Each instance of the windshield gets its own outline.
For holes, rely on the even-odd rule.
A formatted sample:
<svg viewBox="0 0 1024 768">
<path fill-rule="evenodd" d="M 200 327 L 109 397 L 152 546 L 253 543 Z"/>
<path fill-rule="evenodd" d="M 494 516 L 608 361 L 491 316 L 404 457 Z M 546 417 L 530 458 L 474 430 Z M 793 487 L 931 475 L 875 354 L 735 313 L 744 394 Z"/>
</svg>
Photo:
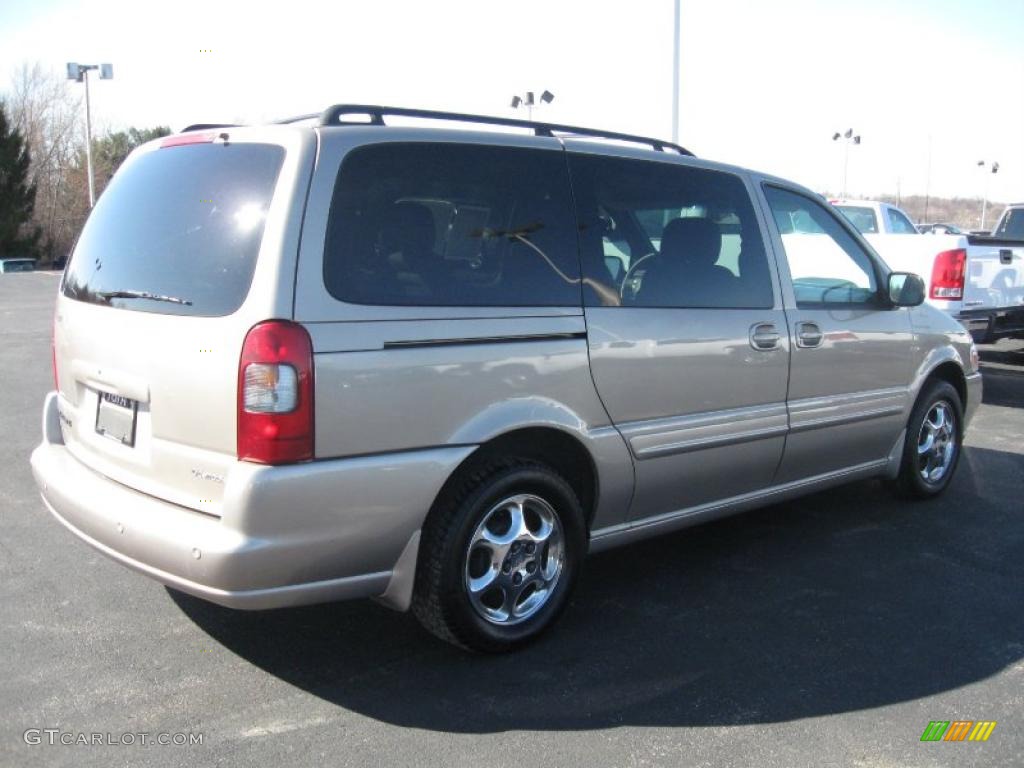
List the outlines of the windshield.
<svg viewBox="0 0 1024 768">
<path fill-rule="evenodd" d="M 878 232 L 878 223 L 877 218 L 873 209 L 868 207 L 843 205 L 836 206 L 862 234 L 873 234 Z"/>
<path fill-rule="evenodd" d="M 11 259 L 0 262 L 0 271 L 7 273 L 29 271 L 34 271 L 35 263 L 32 259 Z"/>
<path fill-rule="evenodd" d="M 184 315 L 223 316 L 236 311 L 248 293 L 264 228 L 264 222 L 285 152 L 281 147 L 259 144 L 227 144 L 217 143 L 169 147 L 143 153 L 130 161 L 115 177 L 99 199 L 84 228 L 65 276 L 62 293 L 72 299 L 141 311 Z"/>
</svg>

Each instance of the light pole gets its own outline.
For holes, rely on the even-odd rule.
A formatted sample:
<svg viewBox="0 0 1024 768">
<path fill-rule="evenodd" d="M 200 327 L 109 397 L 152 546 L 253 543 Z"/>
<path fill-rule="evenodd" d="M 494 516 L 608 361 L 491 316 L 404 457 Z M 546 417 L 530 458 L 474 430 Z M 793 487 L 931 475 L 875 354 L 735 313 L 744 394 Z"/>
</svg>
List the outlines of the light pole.
<svg viewBox="0 0 1024 768">
<path fill-rule="evenodd" d="M 932 135 L 928 134 L 928 141 L 927 163 L 926 178 L 926 196 L 923 220 L 926 224 L 929 220 L 930 187 L 932 156 Z"/>
<path fill-rule="evenodd" d="M 680 79 L 680 0 L 675 0 L 674 5 L 673 41 L 672 117 L 672 142 L 678 145 L 679 137 L 679 101 Z"/>
<path fill-rule="evenodd" d="M 532 110 L 535 105 L 534 91 L 527 91 L 524 96 L 514 95 L 511 102 L 511 108 L 517 109 L 522 106 L 526 107 L 528 111 L 528 117 L 532 121 Z M 548 104 L 552 102 L 554 98 L 554 94 L 547 90 L 540 94 L 540 102 L 543 104 Z"/>
<path fill-rule="evenodd" d="M 861 143 L 861 135 L 855 135 L 852 128 L 843 133 L 835 132 L 832 137 L 833 141 L 837 141 L 841 138 L 845 139 L 843 180 L 842 189 L 842 198 L 846 199 L 847 191 L 849 148 L 851 144 L 858 145 Z"/>
<path fill-rule="evenodd" d="M 84 83 L 86 100 L 86 150 L 89 202 L 90 209 L 95 205 L 94 177 L 92 161 L 91 142 L 91 108 L 90 104 L 88 72 L 92 70 L 99 70 L 101 79 L 113 79 L 112 65 L 108 63 L 97 65 L 89 65 L 71 62 L 67 64 L 67 79 Z"/>
<path fill-rule="evenodd" d="M 977 162 L 977 166 L 983 168 L 988 167 L 990 170 L 990 174 L 986 174 L 983 195 L 983 204 L 982 208 L 980 229 L 985 230 L 985 224 L 987 204 L 987 199 L 989 186 L 990 176 L 999 172 L 999 163 L 995 161 L 989 162 L 982 160 Z"/>
</svg>

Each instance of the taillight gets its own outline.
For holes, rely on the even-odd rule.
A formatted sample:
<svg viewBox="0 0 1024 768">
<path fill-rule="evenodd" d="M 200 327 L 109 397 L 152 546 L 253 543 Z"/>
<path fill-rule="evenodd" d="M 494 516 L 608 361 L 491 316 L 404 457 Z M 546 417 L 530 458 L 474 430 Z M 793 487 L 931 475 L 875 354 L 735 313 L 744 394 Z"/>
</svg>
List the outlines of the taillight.
<svg viewBox="0 0 1024 768">
<path fill-rule="evenodd" d="M 931 280 L 930 295 L 931 299 L 962 299 L 965 281 L 966 249 L 955 249 L 941 252 L 936 256 L 934 261 Z"/>
<path fill-rule="evenodd" d="M 312 459 L 314 454 L 314 388 L 312 343 L 303 326 L 291 322 L 274 320 L 261 323 L 250 329 L 244 341 L 238 371 L 237 416 L 237 455 L 239 459 L 268 464 L 283 464 Z"/>
<path fill-rule="evenodd" d="M 56 316 L 54 316 L 51 337 L 51 345 L 52 367 L 54 386 L 54 390 L 59 392 L 59 385 L 56 350 L 56 339 L 57 323 Z"/>
</svg>

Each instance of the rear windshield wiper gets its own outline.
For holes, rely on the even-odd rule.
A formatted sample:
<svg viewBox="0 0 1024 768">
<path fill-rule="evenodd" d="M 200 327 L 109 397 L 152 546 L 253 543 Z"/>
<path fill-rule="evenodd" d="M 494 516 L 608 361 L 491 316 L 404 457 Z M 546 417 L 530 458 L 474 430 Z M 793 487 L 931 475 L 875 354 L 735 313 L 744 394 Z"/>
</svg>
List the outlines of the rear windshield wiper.
<svg viewBox="0 0 1024 768">
<path fill-rule="evenodd" d="M 117 290 L 115 291 L 99 291 L 95 294 L 103 299 L 108 300 L 116 298 L 143 299 L 172 303 L 189 306 L 192 306 L 192 301 L 172 296 L 162 295 L 144 291 L 134 290 Z"/>
</svg>

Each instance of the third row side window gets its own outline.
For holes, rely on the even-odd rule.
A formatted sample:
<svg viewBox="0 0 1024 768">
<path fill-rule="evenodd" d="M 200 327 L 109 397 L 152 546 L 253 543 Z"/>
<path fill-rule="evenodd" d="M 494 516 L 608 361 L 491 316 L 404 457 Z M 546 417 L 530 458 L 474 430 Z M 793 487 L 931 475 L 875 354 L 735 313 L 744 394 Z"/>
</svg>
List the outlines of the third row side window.
<svg viewBox="0 0 1024 768">
<path fill-rule="evenodd" d="M 445 143 L 382 143 L 355 149 L 343 160 L 332 201 L 324 257 L 324 277 L 327 290 L 339 300 L 361 304 L 431 306 L 580 306 L 580 279 L 575 218 L 563 151 Z"/>
</svg>

